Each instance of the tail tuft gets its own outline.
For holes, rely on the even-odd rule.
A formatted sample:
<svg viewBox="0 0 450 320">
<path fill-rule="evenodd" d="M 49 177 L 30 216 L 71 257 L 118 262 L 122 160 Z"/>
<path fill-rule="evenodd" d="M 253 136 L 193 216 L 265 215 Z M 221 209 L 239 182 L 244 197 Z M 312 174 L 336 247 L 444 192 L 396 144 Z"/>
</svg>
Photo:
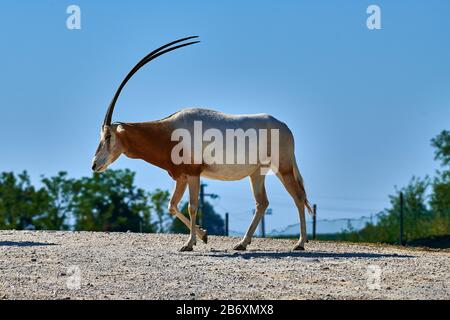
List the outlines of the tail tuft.
<svg viewBox="0 0 450 320">
<path fill-rule="evenodd" d="M 305 195 L 305 205 L 307 209 L 309 215 L 312 216 L 313 216 L 313 211 L 308 200 L 306 198 L 306 193 Z"/>
<path fill-rule="evenodd" d="M 303 179 L 300 173 L 294 156 L 293 164 L 294 166 L 294 175 L 297 181 L 298 182 L 303 193 L 303 195 L 305 202 L 305 206 L 307 209 L 309 215 L 311 216 L 313 215 L 313 211 L 309 202 L 307 198 L 306 192 L 304 186 Z"/>
</svg>

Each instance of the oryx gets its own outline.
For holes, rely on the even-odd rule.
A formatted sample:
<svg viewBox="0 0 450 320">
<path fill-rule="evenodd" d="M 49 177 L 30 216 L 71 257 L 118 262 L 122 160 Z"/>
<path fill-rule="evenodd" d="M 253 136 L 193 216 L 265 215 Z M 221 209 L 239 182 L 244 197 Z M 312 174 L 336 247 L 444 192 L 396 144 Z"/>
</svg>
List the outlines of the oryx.
<svg viewBox="0 0 450 320">
<path fill-rule="evenodd" d="M 101 130 L 100 142 L 92 162 L 92 169 L 97 172 L 102 172 L 122 154 L 130 158 L 140 159 L 166 170 L 176 183 L 169 205 L 169 212 L 182 220 L 190 229 L 190 235 L 186 244 L 182 247 L 180 251 L 191 251 L 196 243 L 196 232 L 205 243 L 207 239 L 206 231 L 196 225 L 196 217 L 200 184 L 200 177 L 221 180 L 238 180 L 249 177 L 256 204 L 255 215 L 244 237 L 233 249 L 245 251 L 259 222 L 269 204 L 264 185 L 267 168 L 271 168 L 275 173 L 293 199 L 298 210 L 300 222 L 300 238 L 293 250 L 304 250 L 304 244 L 307 239 L 305 216 L 305 206 L 311 214 L 302 178 L 297 166 L 294 153 L 294 138 L 286 124 L 267 114 L 235 115 L 226 114 L 210 110 L 196 108 L 184 109 L 160 120 L 135 123 L 111 122 L 114 106 L 122 89 L 135 72 L 147 63 L 161 55 L 181 47 L 200 42 L 198 41 L 184 42 L 197 37 L 187 37 L 167 44 L 153 51 L 143 58 L 128 74 L 118 88 L 107 110 Z M 244 134 L 244 148 L 239 148 L 239 142 L 231 147 L 225 143 L 220 143 L 218 136 L 226 137 L 231 131 L 238 138 L 237 132 Z M 179 211 L 177 206 L 187 187 L 189 191 L 189 211 L 190 221 Z M 217 154 L 223 155 L 223 161 L 204 161 L 205 150 L 214 142 L 214 151 L 209 155 L 217 160 Z M 261 140 L 255 145 L 250 138 L 265 132 L 275 132 L 277 135 L 266 135 L 265 145 L 261 146 Z M 195 136 L 197 125 L 201 125 L 203 134 L 200 144 L 190 141 L 186 136 Z M 230 163 L 227 152 L 236 152 L 231 158 L 242 160 Z M 277 149 L 277 163 L 273 163 L 274 149 Z M 248 148 L 245 148 L 245 143 L 249 139 Z M 258 156 L 256 160 L 253 156 L 255 152 Z"/>
</svg>

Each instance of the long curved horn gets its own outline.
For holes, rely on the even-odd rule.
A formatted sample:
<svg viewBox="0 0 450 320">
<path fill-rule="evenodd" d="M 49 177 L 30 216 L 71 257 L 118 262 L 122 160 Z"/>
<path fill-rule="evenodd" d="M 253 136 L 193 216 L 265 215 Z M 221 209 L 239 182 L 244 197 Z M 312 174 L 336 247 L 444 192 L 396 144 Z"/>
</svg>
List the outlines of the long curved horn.
<svg viewBox="0 0 450 320">
<path fill-rule="evenodd" d="M 190 45 L 200 42 L 201 41 L 194 41 L 182 44 L 172 47 L 171 46 L 177 43 L 191 39 L 199 37 L 197 36 L 191 36 L 189 37 L 183 38 L 169 43 L 160 47 L 153 51 L 148 54 L 136 64 L 134 68 L 129 72 L 120 85 L 117 90 L 108 108 L 105 116 L 103 125 L 109 126 L 111 124 L 112 116 L 116 102 L 123 88 L 130 78 L 143 66 L 154 59 L 166 53 L 179 48 Z"/>
</svg>

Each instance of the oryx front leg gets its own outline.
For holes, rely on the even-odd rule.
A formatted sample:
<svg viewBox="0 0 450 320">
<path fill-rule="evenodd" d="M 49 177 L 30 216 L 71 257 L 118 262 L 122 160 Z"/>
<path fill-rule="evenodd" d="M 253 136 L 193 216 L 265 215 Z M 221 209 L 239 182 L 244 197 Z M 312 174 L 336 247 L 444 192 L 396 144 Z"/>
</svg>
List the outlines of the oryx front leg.
<svg viewBox="0 0 450 320">
<path fill-rule="evenodd" d="M 264 183 L 265 179 L 265 175 L 261 175 L 259 169 L 255 173 L 250 176 L 251 187 L 256 203 L 256 208 L 254 216 L 252 221 L 244 237 L 234 248 L 236 250 L 246 250 L 247 245 L 251 243 L 251 239 L 257 227 L 269 204 L 267 197 Z"/>
<path fill-rule="evenodd" d="M 184 193 L 187 186 L 187 181 L 186 177 L 182 177 L 176 180 L 176 184 L 169 203 L 169 213 L 177 217 L 191 230 L 191 225 L 190 220 L 185 217 L 178 209 L 178 205 Z M 207 243 L 207 231 L 203 229 L 196 225 L 195 231 L 200 238 L 204 243 Z"/>
<path fill-rule="evenodd" d="M 190 223 L 191 227 L 190 234 L 189 238 L 185 245 L 179 251 L 192 251 L 193 247 L 196 243 L 196 236 L 195 232 L 196 228 L 196 217 L 198 206 L 198 201 L 200 185 L 200 176 L 190 176 L 187 178 L 187 182 L 189 190 L 189 202 L 188 209 L 190 217 Z"/>
</svg>

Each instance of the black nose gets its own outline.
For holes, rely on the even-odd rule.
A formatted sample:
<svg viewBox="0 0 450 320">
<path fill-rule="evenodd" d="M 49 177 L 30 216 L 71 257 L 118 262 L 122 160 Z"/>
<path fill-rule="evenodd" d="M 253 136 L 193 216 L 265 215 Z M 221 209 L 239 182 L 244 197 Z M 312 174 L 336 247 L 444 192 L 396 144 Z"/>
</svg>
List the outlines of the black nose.
<svg viewBox="0 0 450 320">
<path fill-rule="evenodd" d="M 92 167 L 92 171 L 93 169 L 95 172 L 96 165 L 97 164 L 93 163 Z"/>
</svg>

